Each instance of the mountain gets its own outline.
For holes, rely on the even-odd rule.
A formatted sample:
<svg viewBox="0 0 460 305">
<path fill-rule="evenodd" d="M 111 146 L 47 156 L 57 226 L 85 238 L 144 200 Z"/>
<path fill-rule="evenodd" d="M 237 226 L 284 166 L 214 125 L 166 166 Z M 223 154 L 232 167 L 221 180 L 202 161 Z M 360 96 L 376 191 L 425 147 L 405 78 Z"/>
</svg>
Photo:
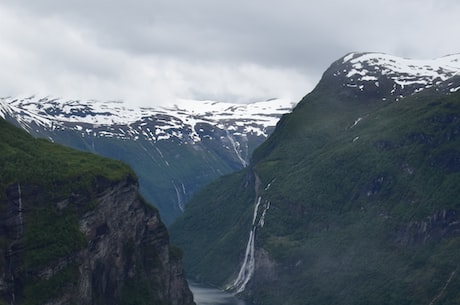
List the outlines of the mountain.
<svg viewBox="0 0 460 305">
<path fill-rule="evenodd" d="M 194 301 L 183 274 L 180 250 L 169 245 L 169 237 L 165 226 L 161 221 L 157 210 L 145 202 L 139 194 L 137 180 L 132 170 L 123 163 L 106 159 L 89 153 L 80 152 L 40 139 L 35 139 L 22 130 L 0 119 L 0 176 L 0 304 L 153 304 L 193 305 Z"/>
<path fill-rule="evenodd" d="M 245 167 L 254 148 L 261 144 L 273 129 L 281 115 L 290 111 L 293 105 L 287 100 L 275 99 L 246 105 L 205 101 L 180 101 L 174 106 L 150 108 L 133 108 L 121 102 L 108 102 L 67 100 L 48 98 L 27 97 L 29 98 L 0 98 L 0 115 L 7 120 L 23 128 L 36 137 L 46 138 L 57 143 L 123 161 L 131 166 L 139 177 L 141 194 L 150 202 L 154 203 L 159 209 L 163 219 L 168 224 L 181 214 L 187 201 L 195 191 L 217 177 Z"/>
<path fill-rule="evenodd" d="M 272 134 L 253 154 L 250 165 L 239 172 L 219 178 L 194 196 L 184 213 L 171 228 L 172 241 L 184 249 L 184 263 L 189 273 L 199 279 L 228 289 L 258 304 L 268 305 L 275 304 L 458 304 L 460 300 L 460 279 L 458 258 L 460 254 L 460 99 L 460 55 L 452 55 L 433 60 L 411 60 L 378 53 L 351 53 L 333 63 L 325 72 L 315 89 L 301 100 L 291 113 L 283 116 Z"/>
</svg>

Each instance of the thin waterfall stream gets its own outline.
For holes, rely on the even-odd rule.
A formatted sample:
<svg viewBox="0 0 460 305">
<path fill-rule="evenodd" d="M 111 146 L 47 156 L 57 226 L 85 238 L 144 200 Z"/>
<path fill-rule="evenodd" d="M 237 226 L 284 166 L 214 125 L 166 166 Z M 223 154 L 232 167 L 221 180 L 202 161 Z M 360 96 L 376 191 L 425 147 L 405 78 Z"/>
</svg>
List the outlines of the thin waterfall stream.
<svg viewBox="0 0 460 305">
<path fill-rule="evenodd" d="M 255 270 L 255 241 L 257 229 L 259 227 L 263 227 L 265 223 L 265 216 L 267 211 L 270 207 L 270 202 L 266 201 L 263 205 L 263 210 L 259 218 L 259 208 L 262 203 L 262 196 L 259 195 L 260 179 L 256 174 L 255 177 L 255 189 L 256 197 L 253 215 L 253 219 L 245 252 L 245 256 L 237 277 L 233 283 L 226 289 L 230 291 L 235 291 L 236 294 L 243 292 L 254 274 Z M 266 190 L 270 187 L 270 183 L 265 189 Z"/>
</svg>

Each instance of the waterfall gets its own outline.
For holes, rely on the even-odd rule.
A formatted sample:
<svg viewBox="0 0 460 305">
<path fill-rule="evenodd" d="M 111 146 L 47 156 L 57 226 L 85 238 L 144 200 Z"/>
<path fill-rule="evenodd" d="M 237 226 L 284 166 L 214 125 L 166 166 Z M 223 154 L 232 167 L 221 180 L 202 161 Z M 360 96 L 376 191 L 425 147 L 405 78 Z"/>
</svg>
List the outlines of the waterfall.
<svg viewBox="0 0 460 305">
<path fill-rule="evenodd" d="M 259 195 L 259 191 L 261 188 L 261 182 L 259 178 L 255 172 L 255 202 L 253 215 L 251 229 L 250 229 L 248 241 L 246 247 L 244 259 L 240 269 L 237 277 L 232 284 L 227 287 L 227 290 L 231 290 L 237 293 L 241 293 L 245 290 L 246 286 L 251 279 L 254 274 L 255 270 L 255 246 L 256 232 L 258 227 L 264 228 L 265 220 L 265 216 L 270 207 L 270 201 L 266 200 L 262 206 L 263 210 L 258 219 L 259 209 L 262 203 L 262 196 Z M 263 189 L 266 191 L 270 188 L 271 184 L 277 179 L 275 178 Z"/>
<path fill-rule="evenodd" d="M 12 284 L 10 300 L 10 305 L 14 305 L 16 303 L 15 286 L 14 258 L 17 254 L 13 248 L 22 237 L 24 231 L 23 210 L 22 193 L 20 184 L 18 181 L 17 187 L 18 197 L 17 202 L 14 203 L 13 213 L 15 213 L 15 218 L 16 238 L 8 247 L 7 261 L 8 267 L 8 273 L 10 277 L 10 281 Z"/>
<path fill-rule="evenodd" d="M 259 225 L 262 229 L 265 223 L 265 216 L 267 211 L 270 207 L 270 201 L 266 201 L 268 202 L 264 205 L 264 209 L 260 218 L 258 225 Z"/>
<path fill-rule="evenodd" d="M 239 160 L 243 167 L 245 167 L 248 165 L 247 161 L 243 158 L 239 151 L 239 143 L 236 142 L 231 135 L 228 130 L 226 130 L 226 134 L 227 138 L 231 144 L 236 156 Z"/>
<path fill-rule="evenodd" d="M 242 293 L 245 289 L 247 284 L 250 280 L 254 274 L 255 270 L 255 240 L 257 228 L 258 226 L 263 227 L 265 223 L 265 218 L 266 212 L 270 207 L 270 203 L 268 200 L 263 206 L 263 210 L 258 222 L 257 221 L 258 212 L 262 201 L 262 197 L 260 195 L 257 199 L 254 209 L 252 224 L 245 252 L 245 256 L 241 267 L 237 277 L 227 290 L 233 290 L 237 293 Z"/>
<path fill-rule="evenodd" d="M 8 272 L 10 276 L 10 280 L 12 284 L 10 299 L 10 305 L 14 305 L 16 301 L 14 284 L 15 282 L 15 278 L 13 268 L 13 261 L 12 263 L 13 257 L 13 251 L 10 246 L 8 250 Z"/>
<path fill-rule="evenodd" d="M 245 288 L 250 279 L 251 279 L 255 269 L 255 259 L 254 255 L 255 251 L 254 247 L 256 228 L 257 228 L 256 223 L 258 209 L 262 198 L 259 196 L 255 205 L 253 216 L 253 219 L 248 241 L 246 248 L 244 260 L 238 275 L 236 279 L 230 287 L 229 290 L 236 290 L 236 294 L 242 292 Z"/>
<path fill-rule="evenodd" d="M 22 201 L 21 188 L 19 182 L 18 185 L 18 203 L 17 226 L 17 234 L 16 238 L 19 239 L 23 234 L 23 210 Z"/>
<path fill-rule="evenodd" d="M 170 165 L 166 159 L 165 160 L 164 156 L 160 150 L 155 146 L 154 147 L 160 156 L 163 161 L 165 162 L 166 166 L 168 166 L 169 168 Z"/>
<path fill-rule="evenodd" d="M 175 189 L 177 198 L 177 203 L 179 208 L 183 213 L 185 209 L 185 205 L 184 200 L 181 193 L 179 189 L 176 185 L 173 179 L 172 182 L 172 183 Z M 183 183 L 181 183 L 182 187 L 182 191 L 185 198 L 185 187 Z"/>
<path fill-rule="evenodd" d="M 449 277 L 439 293 L 435 296 L 429 304 L 429 305 L 433 305 L 438 302 L 438 300 L 442 297 L 446 290 L 448 286 L 457 272 L 458 267 L 453 271 L 452 271 Z"/>
</svg>

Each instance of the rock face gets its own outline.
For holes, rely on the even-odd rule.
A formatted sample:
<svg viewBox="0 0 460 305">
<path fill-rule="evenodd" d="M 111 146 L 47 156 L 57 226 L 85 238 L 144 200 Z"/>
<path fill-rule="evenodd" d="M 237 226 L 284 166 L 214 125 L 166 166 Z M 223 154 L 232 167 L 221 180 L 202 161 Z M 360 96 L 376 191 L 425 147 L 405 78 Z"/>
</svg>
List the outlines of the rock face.
<svg viewBox="0 0 460 305">
<path fill-rule="evenodd" d="M 91 300 L 100 299 L 104 301 L 98 304 L 116 304 L 123 297 L 123 288 L 131 281 L 147 281 L 159 292 L 153 297 L 161 303 L 176 305 L 193 303 L 192 295 L 185 280 L 180 260 L 172 255 L 170 250 L 168 233 L 164 225 L 160 220 L 158 212 L 146 206 L 139 197 L 136 185 L 124 181 L 105 190 L 97 197 L 96 209 L 85 214 L 80 221 L 80 228 L 88 242 L 88 247 L 82 250 L 78 255 L 80 278 L 75 297 L 80 296 L 81 304 L 93 304 Z"/>
<path fill-rule="evenodd" d="M 422 244 L 427 244 L 430 242 L 438 242 L 442 239 L 460 235 L 460 223 L 457 211 L 449 209 L 450 210 L 443 209 L 430 216 L 418 221 L 411 222 L 400 230 L 397 235 L 397 241 L 404 246 Z"/>
<path fill-rule="evenodd" d="M 37 187 L 14 185 L 7 190 L 7 200 L 0 205 L 8 212 L 4 214 L 6 218 L 1 234 L 9 245 L 4 257 L 2 277 L 0 279 L 0 292 L 4 300 L 10 304 L 40 304 L 40 298 L 31 301 L 31 293 L 23 290 L 23 286 L 29 282 L 52 282 L 54 277 L 67 272 L 72 273 L 72 279 L 58 284 L 62 286 L 56 296 L 46 300 L 46 304 L 160 304 L 183 305 L 194 304 L 192 295 L 184 276 L 180 255 L 170 248 L 168 232 L 160 219 L 158 211 L 146 204 L 139 195 L 137 182 L 130 177 L 112 184 L 101 177 L 88 207 L 88 195 L 74 194 L 69 198 L 50 204 L 59 211 L 71 208 L 77 208 L 79 230 L 82 234 L 84 246 L 68 255 L 58 257 L 37 268 L 27 265 L 26 252 L 32 251 L 23 237 L 23 230 L 27 228 L 32 219 L 21 216 L 28 213 L 28 206 L 39 203 L 43 192 Z"/>
</svg>

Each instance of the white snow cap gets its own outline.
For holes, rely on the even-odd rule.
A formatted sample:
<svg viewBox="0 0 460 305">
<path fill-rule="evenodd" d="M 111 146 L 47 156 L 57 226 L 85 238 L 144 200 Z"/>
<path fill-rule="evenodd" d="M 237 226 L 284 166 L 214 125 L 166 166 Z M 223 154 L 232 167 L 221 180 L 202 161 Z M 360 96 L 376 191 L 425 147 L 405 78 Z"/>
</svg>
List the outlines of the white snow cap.
<svg viewBox="0 0 460 305">
<path fill-rule="evenodd" d="M 403 97 L 416 93 L 439 84 L 457 75 L 460 75 L 460 54 L 454 54 L 435 59 L 425 60 L 420 60 L 408 59 L 381 53 L 350 53 L 343 57 L 338 70 L 333 72 L 333 76 L 345 78 L 343 86 L 361 91 L 365 91 L 370 88 L 379 88 L 382 84 L 381 80 L 385 79 L 393 81 L 393 89 L 384 96 L 381 100 L 387 100 L 387 98 L 398 100 Z"/>
<path fill-rule="evenodd" d="M 267 136 L 266 128 L 275 126 L 280 116 L 291 111 L 294 105 L 289 99 L 275 99 L 247 104 L 238 104 L 209 101 L 182 100 L 173 105 L 166 107 L 154 107 L 150 108 L 132 107 L 122 102 L 115 101 L 105 102 L 93 101 L 67 100 L 52 98 L 38 98 L 33 96 L 25 98 L 0 98 L 0 117 L 13 114 L 26 129 L 33 123 L 46 127 L 71 126 L 68 124 L 75 124 L 77 130 L 83 129 L 79 124 L 89 124 L 93 127 L 84 131 L 90 133 L 95 127 L 108 126 L 130 126 L 135 123 L 140 123 L 147 118 L 155 118 L 157 122 L 162 122 L 153 130 L 138 130 L 130 127 L 132 135 L 147 133 L 148 137 L 157 140 L 168 139 L 172 136 L 183 137 L 177 130 L 187 130 L 192 134 L 188 135 L 195 141 L 201 141 L 195 126 L 200 123 L 208 123 L 224 129 Z M 123 136 L 117 133 L 112 135 L 105 131 L 104 136 Z"/>
<path fill-rule="evenodd" d="M 374 79 L 374 74 L 377 72 L 382 75 L 394 76 L 395 81 L 399 84 L 422 83 L 426 84 L 431 83 L 437 79 L 444 81 L 460 73 L 460 54 L 454 54 L 435 59 L 425 60 L 420 60 L 408 59 L 381 53 L 351 53 L 343 58 L 343 64 L 348 62 L 352 65 L 346 76 L 349 78 L 355 78 L 362 81 Z"/>
</svg>

